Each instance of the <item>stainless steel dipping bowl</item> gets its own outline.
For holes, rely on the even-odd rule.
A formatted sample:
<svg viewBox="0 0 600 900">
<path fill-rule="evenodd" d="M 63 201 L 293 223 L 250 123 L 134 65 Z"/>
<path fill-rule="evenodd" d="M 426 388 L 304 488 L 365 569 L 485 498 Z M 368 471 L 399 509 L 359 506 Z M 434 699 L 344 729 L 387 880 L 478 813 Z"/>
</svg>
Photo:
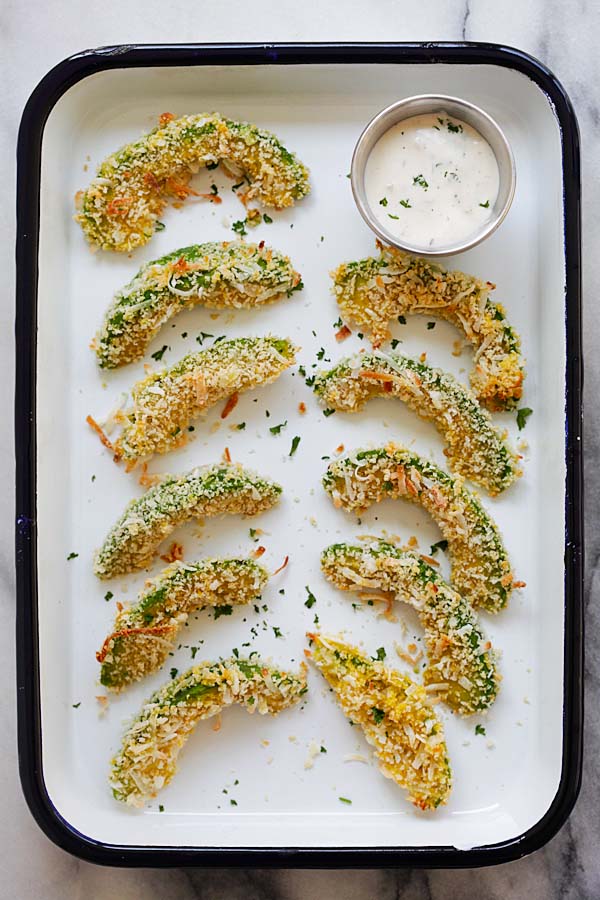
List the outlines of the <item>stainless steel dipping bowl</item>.
<svg viewBox="0 0 600 900">
<path fill-rule="evenodd" d="M 465 251 L 479 244 L 495 231 L 508 213 L 514 196 L 516 181 L 516 171 L 513 153 L 506 136 L 496 121 L 485 111 L 471 103 L 455 97 L 443 95 L 426 94 L 410 97 L 390 105 L 377 114 L 367 125 L 361 134 L 354 150 L 351 167 L 351 183 L 355 202 L 364 220 L 380 239 L 388 244 L 417 255 L 436 257 L 452 255 Z M 489 218 L 481 228 L 462 241 L 433 248 L 420 246 L 401 241 L 387 230 L 371 209 L 366 196 L 365 185 L 365 171 L 368 158 L 374 146 L 384 133 L 401 121 L 411 117 L 441 111 L 475 128 L 488 143 L 495 155 L 499 170 L 499 190 Z"/>
</svg>

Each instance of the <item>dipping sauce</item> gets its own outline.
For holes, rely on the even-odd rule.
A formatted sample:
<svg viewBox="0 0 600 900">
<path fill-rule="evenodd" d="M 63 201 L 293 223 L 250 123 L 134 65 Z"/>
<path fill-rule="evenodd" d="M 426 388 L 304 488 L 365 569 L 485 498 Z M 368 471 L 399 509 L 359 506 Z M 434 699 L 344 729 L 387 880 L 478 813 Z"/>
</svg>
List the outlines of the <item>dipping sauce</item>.
<svg viewBox="0 0 600 900">
<path fill-rule="evenodd" d="M 491 217 L 499 188 L 499 169 L 495 154 L 486 140 L 472 126 L 441 111 L 407 118 L 385 132 L 370 152 L 365 169 L 365 192 L 372 215 L 400 242 L 426 250 L 458 243 L 479 232 Z"/>
</svg>

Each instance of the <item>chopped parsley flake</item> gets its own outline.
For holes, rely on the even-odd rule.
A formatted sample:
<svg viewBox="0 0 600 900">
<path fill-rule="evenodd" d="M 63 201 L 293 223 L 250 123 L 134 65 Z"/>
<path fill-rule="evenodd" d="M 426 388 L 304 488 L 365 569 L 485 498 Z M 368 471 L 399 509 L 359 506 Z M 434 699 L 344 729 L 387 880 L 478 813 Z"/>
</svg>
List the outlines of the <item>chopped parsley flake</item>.
<svg viewBox="0 0 600 900">
<path fill-rule="evenodd" d="M 405 208 L 412 208 L 410 203 L 409 203 L 408 199 L 404 199 L 406 200 L 401 200 L 399 201 L 401 206 L 402 206 Z"/>
<path fill-rule="evenodd" d="M 165 225 L 162 221 L 157 221 L 155 225 L 155 231 L 159 232 L 165 230 L 166 226 Z"/>
<path fill-rule="evenodd" d="M 352 803 L 352 801 L 350 799 L 343 797 L 340 796 L 338 799 L 339 799 L 339 801 L 349 805 L 353 804 Z"/>
<path fill-rule="evenodd" d="M 479 206 L 483 208 L 489 208 L 490 205 L 489 200 L 485 200 L 487 201 L 484 203 L 480 203 Z"/>
<path fill-rule="evenodd" d="M 105 601 L 108 602 L 112 599 L 114 595 L 113 592 L 109 591 L 107 591 L 104 597 Z"/>
<path fill-rule="evenodd" d="M 72 704 L 72 708 L 76 709 L 80 707 L 81 703 L 81 701 L 77 702 L 79 703 Z"/>
<path fill-rule="evenodd" d="M 272 626 L 274 634 L 276 638 L 281 638 L 284 636 L 283 635 L 279 627 L 275 626 Z"/>
<path fill-rule="evenodd" d="M 433 330 L 431 329 L 435 328 L 436 323 L 434 321 L 430 321 L 428 322 L 427 323 L 427 329 L 429 330 Z"/>
<path fill-rule="evenodd" d="M 263 220 L 266 224 L 270 224 L 274 221 L 273 220 L 268 214 L 264 213 L 263 216 Z"/>
<path fill-rule="evenodd" d="M 296 451 L 301 440 L 301 436 L 294 436 L 289 454 L 290 457 L 294 455 Z"/>
<path fill-rule="evenodd" d="M 71 552 L 67 557 L 67 560 L 70 560 L 78 557 L 79 555 L 79 554 L 75 552 Z"/>
<path fill-rule="evenodd" d="M 316 598 L 310 589 L 306 584 L 305 589 L 307 592 L 308 596 L 304 604 L 309 610 L 316 602 Z"/>
<path fill-rule="evenodd" d="M 518 429 L 521 430 L 525 427 L 528 418 L 532 415 L 533 411 L 531 408 L 521 408 L 517 410 L 517 414 L 516 418 Z"/>
<path fill-rule="evenodd" d="M 461 124 L 455 124 L 448 119 L 444 120 L 443 118 L 438 117 L 438 122 L 442 127 L 446 126 L 449 132 L 456 133 L 463 132 L 463 128 Z"/>
<path fill-rule="evenodd" d="M 448 546 L 448 542 L 445 538 L 433 544 L 430 548 L 430 555 L 433 556 L 439 550 L 445 552 Z"/>
<path fill-rule="evenodd" d="M 152 354 L 151 353 L 151 357 L 157 361 L 161 361 L 163 357 L 165 352 L 169 349 L 167 345 L 163 345 L 163 347 L 159 350 Z"/>
<path fill-rule="evenodd" d="M 222 604 L 224 605 L 214 606 L 214 618 L 216 621 L 219 617 L 232 615 L 233 609 L 232 605 L 228 604 Z"/>
<path fill-rule="evenodd" d="M 321 744 L 320 751 L 322 753 L 327 753 L 327 749 L 322 745 Z"/>
<path fill-rule="evenodd" d="M 236 220 L 231 227 L 233 231 L 237 233 L 241 236 L 247 235 L 247 231 L 245 227 L 246 220 Z"/>
<path fill-rule="evenodd" d="M 399 218 L 399 216 L 398 215 L 390 214 L 388 212 L 388 217 L 394 220 L 398 220 Z"/>
<path fill-rule="evenodd" d="M 240 431 L 245 430 L 246 426 L 246 422 L 240 422 L 235 425 L 236 430 Z"/>
<path fill-rule="evenodd" d="M 283 427 L 287 426 L 287 420 L 284 421 L 284 422 L 274 426 L 270 427 L 269 430 L 272 435 L 279 435 Z"/>
<path fill-rule="evenodd" d="M 323 415 L 326 417 L 328 417 L 335 413 L 335 410 L 330 408 L 327 408 L 323 410 Z"/>
<path fill-rule="evenodd" d="M 373 707 L 371 710 L 375 724 L 377 725 L 381 723 L 385 715 L 385 711 L 376 707 Z"/>
<path fill-rule="evenodd" d="M 475 725 L 475 734 L 477 735 L 481 735 L 485 736 L 486 735 L 486 731 L 484 727 L 480 724 Z"/>
<path fill-rule="evenodd" d="M 380 661 L 384 660 L 386 656 L 386 652 L 384 647 L 379 647 L 376 652 L 376 656 L 372 658 L 379 661 Z"/>
<path fill-rule="evenodd" d="M 406 325 L 406 317 L 403 315 L 399 315 L 398 318 L 398 322 L 403 325 Z"/>
<path fill-rule="evenodd" d="M 164 805 L 161 804 L 160 803 L 158 808 L 160 813 L 164 812 Z"/>
<path fill-rule="evenodd" d="M 417 185 L 421 186 L 425 190 L 427 190 L 429 186 L 423 175 L 419 174 L 413 178 L 413 185 Z"/>
<path fill-rule="evenodd" d="M 171 679 L 174 679 L 178 673 L 178 669 L 174 667 L 170 669 L 170 675 Z"/>
<path fill-rule="evenodd" d="M 381 205 L 385 207 L 389 204 L 388 203 L 387 197 L 384 197 L 379 201 L 380 205 Z"/>
<path fill-rule="evenodd" d="M 208 338 L 214 337 L 214 335 L 210 333 L 202 332 L 199 333 L 201 334 L 196 337 L 196 341 L 201 345 L 202 345 L 205 339 Z"/>
<path fill-rule="evenodd" d="M 395 338 L 391 340 L 391 345 L 392 349 L 396 349 L 399 344 L 402 342 L 398 339 Z"/>
</svg>

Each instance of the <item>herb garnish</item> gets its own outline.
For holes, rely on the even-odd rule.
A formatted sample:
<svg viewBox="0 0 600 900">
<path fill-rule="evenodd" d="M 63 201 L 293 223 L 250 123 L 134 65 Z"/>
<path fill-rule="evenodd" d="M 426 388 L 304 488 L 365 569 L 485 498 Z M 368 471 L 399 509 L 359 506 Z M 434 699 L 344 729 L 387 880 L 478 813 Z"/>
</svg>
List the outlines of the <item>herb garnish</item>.
<svg viewBox="0 0 600 900">
<path fill-rule="evenodd" d="M 446 551 L 448 546 L 448 542 L 445 538 L 433 544 L 430 548 L 430 556 L 434 556 L 438 549 L 444 552 Z"/>
<path fill-rule="evenodd" d="M 311 608 L 316 602 L 316 598 L 310 589 L 306 584 L 305 589 L 307 592 L 308 596 L 304 604 L 306 608 Z"/>
<path fill-rule="evenodd" d="M 533 411 L 531 408 L 521 408 L 517 410 L 516 422 L 517 420 L 518 429 L 521 430 L 525 427 L 528 418 L 532 415 Z"/>
<path fill-rule="evenodd" d="M 296 451 L 301 440 L 301 436 L 295 436 L 292 440 L 291 448 L 289 454 L 290 457 L 294 455 Z"/>
<path fill-rule="evenodd" d="M 163 357 L 165 352 L 169 349 L 167 345 L 163 345 L 163 347 L 159 350 L 152 354 L 151 353 L 151 357 L 157 361 L 161 361 Z"/>
<path fill-rule="evenodd" d="M 233 609 L 232 605 L 228 604 L 216 606 L 214 608 L 214 619 L 216 620 L 220 617 L 225 615 L 227 616 L 232 615 Z"/>
</svg>

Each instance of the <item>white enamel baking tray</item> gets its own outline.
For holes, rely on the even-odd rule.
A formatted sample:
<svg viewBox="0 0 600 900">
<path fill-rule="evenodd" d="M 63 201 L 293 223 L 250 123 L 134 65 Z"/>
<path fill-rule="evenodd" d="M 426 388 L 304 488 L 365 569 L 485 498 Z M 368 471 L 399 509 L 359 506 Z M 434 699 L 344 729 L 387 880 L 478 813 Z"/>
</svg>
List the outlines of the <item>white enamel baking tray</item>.
<svg viewBox="0 0 600 900">
<path fill-rule="evenodd" d="M 36 819 L 55 841 L 78 855 L 111 864 L 478 865 L 514 858 L 544 843 L 563 822 L 577 795 L 581 744 L 581 535 L 578 145 L 575 119 L 560 85 L 540 64 L 517 52 L 489 45 L 306 45 L 298 46 L 111 48 L 75 56 L 50 73 L 33 95 L 24 115 L 19 147 L 18 344 L 17 402 L 18 482 L 17 534 L 20 750 L 23 787 Z M 101 419 L 143 371 L 143 361 L 113 373 L 98 371 L 88 345 L 115 290 L 129 280 L 142 263 L 183 245 L 233 237 L 230 224 L 244 213 L 220 170 L 201 173 L 195 182 L 201 191 L 214 181 L 223 197 L 223 205 L 189 203 L 164 215 L 165 229 L 132 256 L 90 252 L 73 217 L 73 195 L 90 181 L 97 164 L 114 149 L 151 128 L 159 114 L 217 110 L 271 129 L 312 169 L 311 196 L 249 235 L 289 254 L 306 283 L 302 293 L 256 313 L 214 314 L 202 307 L 181 316 L 159 334 L 149 353 L 168 345 L 163 362 L 170 363 L 194 348 L 197 333 L 233 336 L 271 332 L 292 337 L 302 348 L 299 359 L 310 375 L 320 347 L 331 362 L 362 346 L 356 334 L 340 346 L 334 339 L 338 314 L 327 273 L 340 262 L 373 254 L 375 241 L 354 206 L 348 175 L 354 144 L 365 123 L 382 107 L 405 96 L 430 92 L 457 95 L 484 107 L 504 128 L 515 154 L 519 182 L 513 207 L 501 229 L 482 245 L 445 263 L 497 283 L 496 294 L 522 338 L 528 368 L 523 404 L 534 411 L 520 435 L 513 414 L 496 416 L 515 442 L 524 438 L 524 477 L 498 500 L 482 499 L 501 529 L 518 578 L 528 583 L 499 617 L 481 616 L 491 640 L 502 652 L 503 689 L 487 717 L 458 720 L 442 709 L 455 784 L 448 806 L 429 815 L 415 812 L 395 785 L 381 776 L 361 735 L 347 723 L 318 674 L 311 672 L 307 702 L 273 720 L 230 709 L 218 734 L 203 722 L 181 756 L 179 775 L 144 811 L 131 811 L 111 799 L 106 772 L 127 720 L 169 673 L 167 668 L 112 701 L 100 716 L 97 651 L 111 626 L 117 600 L 134 599 L 146 573 L 102 584 L 91 573 L 92 554 L 128 500 L 142 492 L 136 476 L 117 467 L 84 422 L 88 412 Z M 333 450 L 396 439 L 445 464 L 438 433 L 398 403 L 373 402 L 358 417 L 324 416 L 300 374 L 288 373 L 271 386 L 242 396 L 234 414 L 214 432 L 219 410 L 210 415 L 188 447 L 152 462 L 149 470 L 177 472 L 220 459 L 226 445 L 234 459 L 277 479 L 285 488 L 280 507 L 251 522 L 232 517 L 177 531 L 188 561 L 205 555 L 251 553 L 250 525 L 263 528 L 266 566 L 274 570 L 289 553 L 290 563 L 262 596 L 268 611 L 241 608 L 217 621 L 204 612 L 189 626 L 171 664 L 181 671 L 192 663 L 189 645 L 201 646 L 195 661 L 226 655 L 245 644 L 282 664 L 299 665 L 309 629 L 344 633 L 372 654 L 382 645 L 399 669 L 393 646 L 402 631 L 368 607 L 357 610 L 319 574 L 319 551 L 331 542 L 385 530 L 418 540 L 423 553 L 441 536 L 425 513 L 401 502 L 373 506 L 360 523 L 332 507 L 319 482 Z M 430 331 L 423 317 L 395 327 L 402 349 L 467 379 L 471 351 L 452 356 L 456 332 L 441 321 Z M 409 631 L 405 643 L 420 632 L 408 609 L 397 608 Z M 327 749 L 305 768 L 312 740 Z M 318 599 L 310 610 L 304 606 L 307 584 Z M 295 435 L 302 437 L 294 457 L 288 455 Z M 345 761 L 352 754 L 364 754 L 369 762 Z M 287 420 L 278 437 L 268 427 Z M 246 429 L 235 433 L 228 425 L 243 421 Z"/>
</svg>

